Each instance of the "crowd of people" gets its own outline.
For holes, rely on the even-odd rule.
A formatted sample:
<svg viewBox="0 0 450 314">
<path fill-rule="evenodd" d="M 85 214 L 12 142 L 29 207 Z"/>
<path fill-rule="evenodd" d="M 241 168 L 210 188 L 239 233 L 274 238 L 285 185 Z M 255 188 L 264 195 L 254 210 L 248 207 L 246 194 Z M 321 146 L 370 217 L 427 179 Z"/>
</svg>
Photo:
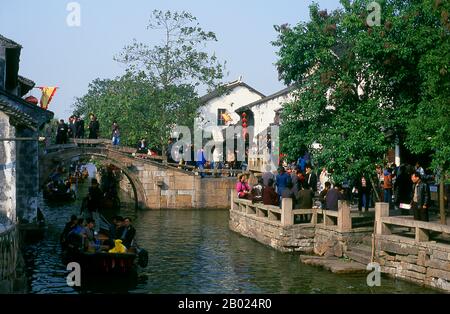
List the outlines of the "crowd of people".
<svg viewBox="0 0 450 314">
<path fill-rule="evenodd" d="M 64 119 L 60 119 L 57 126 L 56 135 L 56 144 L 67 144 L 69 138 L 85 138 L 85 123 L 83 118 L 79 116 L 73 115 L 69 118 L 69 124 L 65 123 Z M 99 135 L 100 126 L 96 116 L 94 114 L 90 114 L 90 121 L 88 125 L 89 134 L 88 137 L 90 139 L 97 139 Z"/>
<path fill-rule="evenodd" d="M 282 198 L 291 198 L 295 209 L 309 209 L 315 207 L 338 211 L 338 200 L 346 200 L 356 203 L 359 211 L 369 211 L 369 208 L 374 206 L 375 202 L 387 202 L 392 210 L 397 210 L 403 215 L 413 215 L 416 220 L 429 221 L 429 209 L 431 204 L 430 189 L 428 182 L 428 177 L 418 162 L 415 167 L 404 165 L 398 167 L 394 164 L 376 167 L 373 175 L 363 173 L 352 180 L 348 180 L 342 184 L 332 182 L 332 175 L 323 167 L 319 175 L 311 166 L 309 153 L 304 156 L 300 157 L 295 166 L 289 165 L 280 166 L 275 174 L 268 167 L 253 187 L 249 185 L 247 176 L 243 174 L 239 176 L 236 188 L 237 197 L 247 199 L 267 205 L 281 206 Z"/>
</svg>

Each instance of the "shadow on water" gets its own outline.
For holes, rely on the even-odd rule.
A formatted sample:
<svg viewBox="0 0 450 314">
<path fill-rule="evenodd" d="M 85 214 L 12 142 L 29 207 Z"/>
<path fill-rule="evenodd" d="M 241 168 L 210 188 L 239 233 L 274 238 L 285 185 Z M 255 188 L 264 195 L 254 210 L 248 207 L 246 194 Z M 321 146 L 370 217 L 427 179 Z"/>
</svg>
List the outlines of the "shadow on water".
<svg viewBox="0 0 450 314">
<path fill-rule="evenodd" d="M 82 196 L 87 194 L 87 184 L 80 187 L 77 200 L 70 204 L 50 205 L 41 200 L 40 206 L 46 218 L 48 228 L 43 241 L 26 247 L 25 251 L 31 293 L 188 293 L 371 293 L 434 293 L 435 291 L 405 282 L 383 277 L 381 287 L 369 288 L 366 283 L 366 275 L 338 275 L 300 263 L 298 254 L 280 253 L 253 240 L 241 236 L 228 229 L 228 211 L 200 210 L 135 211 L 132 206 L 125 206 L 121 210 L 120 215 L 132 217 L 137 233 L 137 241 L 149 254 L 149 263 L 146 268 L 138 270 L 134 276 L 125 277 L 83 276 L 81 289 L 67 286 L 66 278 L 69 273 L 62 262 L 59 241 L 60 233 L 71 214 L 79 214 Z M 124 199 L 123 204 L 134 204 Z"/>
</svg>

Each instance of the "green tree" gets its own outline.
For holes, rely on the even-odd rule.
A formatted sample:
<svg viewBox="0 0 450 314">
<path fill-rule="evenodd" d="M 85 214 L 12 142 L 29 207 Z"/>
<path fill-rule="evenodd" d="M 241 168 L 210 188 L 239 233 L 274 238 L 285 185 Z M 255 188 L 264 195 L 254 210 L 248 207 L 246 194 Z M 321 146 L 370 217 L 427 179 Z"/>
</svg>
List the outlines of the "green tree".
<svg viewBox="0 0 450 314">
<path fill-rule="evenodd" d="M 214 33 L 202 29 L 194 16 L 186 12 L 164 12 L 155 10 L 147 28 L 163 35 L 163 44 L 153 46 L 135 41 L 127 47 L 114 59 L 127 65 L 126 74 L 113 80 L 96 80 L 91 83 L 88 93 L 84 96 L 78 99 L 75 105 L 75 111 L 85 113 L 94 112 L 100 120 L 102 135 L 109 136 L 111 123 L 116 120 L 121 128 L 121 138 L 127 144 L 135 144 L 139 138 L 146 137 L 153 146 L 159 147 L 163 152 L 174 126 L 178 124 L 192 127 L 199 106 L 198 95 L 198 87 L 214 88 L 223 76 L 224 65 L 220 64 L 215 56 L 205 52 L 207 43 L 217 40 Z"/>
<path fill-rule="evenodd" d="M 448 98 L 437 92 L 444 85 L 434 85 L 430 90 L 430 73 L 436 73 L 436 68 L 441 69 L 439 84 L 444 84 L 448 59 L 448 30 L 440 26 L 442 19 L 433 7 L 438 1 L 404 1 L 400 0 L 380 1 L 382 17 L 380 25 L 369 26 L 367 22 L 367 4 L 371 2 L 366 0 L 341 1 L 342 8 L 329 13 L 314 5 L 310 7 L 310 22 L 300 23 L 294 27 L 276 27 L 279 33 L 278 38 L 274 43 L 279 49 L 278 69 L 281 77 L 287 84 L 297 83 L 299 92 L 295 101 L 285 107 L 282 118 L 283 124 L 281 131 L 283 150 L 293 156 L 299 144 L 310 145 L 315 142 L 321 143 L 323 147 L 314 154 L 322 164 L 334 170 L 336 179 L 341 180 L 344 174 L 352 176 L 361 171 L 372 171 L 374 163 L 380 163 L 387 149 L 393 146 L 394 137 L 389 135 L 396 134 L 408 144 L 413 135 L 412 120 L 418 126 L 423 126 L 419 117 L 434 119 L 422 110 L 433 102 L 440 103 L 433 110 L 442 117 Z M 423 152 L 431 146 L 415 145 L 414 151 Z M 448 122 L 448 115 L 443 117 L 437 124 Z M 446 147 L 443 136 L 435 140 Z M 435 152 L 444 154 L 445 147 L 435 146 L 441 148 Z M 434 48 L 435 43 L 442 43 L 438 48 Z M 445 55 L 444 61 L 437 58 Z"/>
</svg>

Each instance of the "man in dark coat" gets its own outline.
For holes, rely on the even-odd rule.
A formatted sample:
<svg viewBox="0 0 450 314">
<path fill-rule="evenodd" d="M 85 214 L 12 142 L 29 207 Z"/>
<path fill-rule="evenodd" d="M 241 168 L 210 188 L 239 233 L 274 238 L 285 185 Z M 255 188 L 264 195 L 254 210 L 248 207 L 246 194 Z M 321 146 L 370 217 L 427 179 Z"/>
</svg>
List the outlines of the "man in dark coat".
<svg viewBox="0 0 450 314">
<path fill-rule="evenodd" d="M 57 144 L 67 144 L 68 131 L 68 127 L 67 124 L 65 124 L 63 119 L 62 118 L 59 122 L 57 130 L 56 143 Z"/>
<path fill-rule="evenodd" d="M 306 167 L 306 172 L 304 184 L 304 187 L 308 189 L 313 189 L 311 190 L 315 193 L 317 190 L 317 176 L 313 171 L 312 167 L 308 164 Z"/>
<path fill-rule="evenodd" d="M 123 225 L 124 227 L 121 237 L 122 243 L 124 245 L 128 248 L 130 248 L 132 244 L 134 238 L 136 234 L 136 230 L 131 224 L 131 219 L 128 217 L 126 217 L 125 216 Z"/>
<path fill-rule="evenodd" d="M 395 195 L 395 206 L 400 207 L 402 215 L 409 215 L 409 210 L 402 208 L 401 204 L 410 204 L 411 202 L 412 183 L 410 175 L 408 174 L 405 165 L 400 165 L 399 172 L 395 181 L 394 187 Z"/>
<path fill-rule="evenodd" d="M 332 210 L 337 211 L 338 209 L 338 201 L 340 200 L 344 200 L 344 196 L 340 190 L 342 185 L 336 184 L 333 189 L 329 190 L 326 196 L 326 207 L 328 210 Z"/>
<path fill-rule="evenodd" d="M 420 172 L 416 171 L 415 173 L 411 175 L 411 179 L 414 184 L 413 187 L 412 195 L 411 208 L 413 212 L 415 220 L 424 221 L 429 221 L 428 213 L 428 209 L 430 205 L 430 201 L 431 199 L 430 194 L 430 190 L 428 184 L 427 184 L 421 180 L 421 176 Z"/>
<path fill-rule="evenodd" d="M 84 125 L 84 120 L 82 118 L 78 117 L 76 117 L 76 138 L 84 138 L 84 132 L 85 134 Z"/>
<path fill-rule="evenodd" d="M 91 114 L 90 118 L 91 120 L 88 127 L 89 129 L 89 139 L 97 139 L 99 134 L 99 123 L 95 115 Z"/>
</svg>

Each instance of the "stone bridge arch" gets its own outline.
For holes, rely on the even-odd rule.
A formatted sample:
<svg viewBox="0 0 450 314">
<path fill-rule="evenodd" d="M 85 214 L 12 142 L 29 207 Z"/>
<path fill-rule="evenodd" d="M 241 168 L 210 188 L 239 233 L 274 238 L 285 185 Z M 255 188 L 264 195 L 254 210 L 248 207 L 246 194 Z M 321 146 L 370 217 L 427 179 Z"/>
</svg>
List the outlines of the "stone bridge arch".
<svg viewBox="0 0 450 314">
<path fill-rule="evenodd" d="M 110 150 L 103 147 L 74 147 L 61 150 L 40 156 L 39 164 L 40 172 L 40 183 L 41 187 L 45 183 L 46 179 L 57 166 L 62 163 L 77 157 L 94 157 L 106 160 L 113 165 L 121 170 L 131 183 L 135 200 L 135 208 L 147 208 L 147 197 L 143 186 L 137 175 L 133 173 L 130 169 L 133 165 L 133 159 L 118 153 L 111 153 Z"/>
</svg>

